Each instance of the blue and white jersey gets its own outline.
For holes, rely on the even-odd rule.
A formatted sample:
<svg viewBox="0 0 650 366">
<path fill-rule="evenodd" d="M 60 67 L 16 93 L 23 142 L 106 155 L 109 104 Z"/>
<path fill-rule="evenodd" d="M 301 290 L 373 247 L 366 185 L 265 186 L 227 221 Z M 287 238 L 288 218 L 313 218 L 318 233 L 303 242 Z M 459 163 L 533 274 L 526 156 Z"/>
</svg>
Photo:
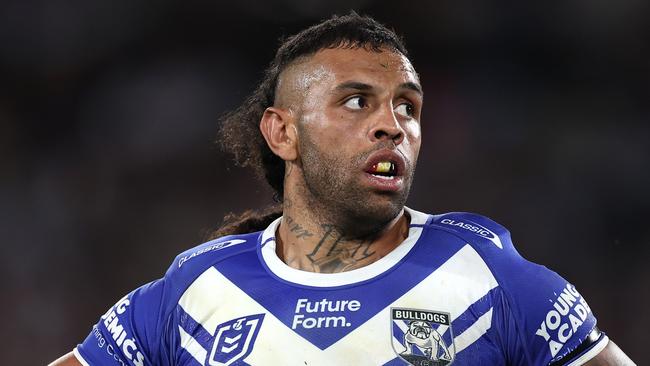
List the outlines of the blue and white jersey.
<svg viewBox="0 0 650 366">
<path fill-rule="evenodd" d="M 597 331 L 595 318 L 586 302 L 573 285 L 545 267 L 527 261 L 517 253 L 505 228 L 478 214 L 454 213 L 433 216 L 407 209 L 411 219 L 408 238 L 388 255 L 365 267 L 341 273 L 327 274 L 301 271 L 287 266 L 275 253 L 275 235 L 280 218 L 262 232 L 224 237 L 179 254 L 163 278 L 142 286 L 121 299 L 103 315 L 84 342 L 75 349 L 75 355 L 83 365 L 301 365 L 550 365 L 580 365 L 604 349 L 608 341 L 606 335 Z"/>
</svg>

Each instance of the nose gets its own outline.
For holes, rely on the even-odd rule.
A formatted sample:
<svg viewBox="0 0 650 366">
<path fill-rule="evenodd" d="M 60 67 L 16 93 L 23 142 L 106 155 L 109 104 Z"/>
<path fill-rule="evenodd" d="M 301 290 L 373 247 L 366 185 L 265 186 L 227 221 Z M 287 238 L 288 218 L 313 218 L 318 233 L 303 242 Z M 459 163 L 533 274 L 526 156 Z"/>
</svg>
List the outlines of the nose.
<svg viewBox="0 0 650 366">
<path fill-rule="evenodd" d="M 372 126 L 369 131 L 369 138 L 373 141 L 392 140 L 395 145 L 399 145 L 404 139 L 404 132 L 391 106 L 386 108 L 382 108 L 382 112 L 378 113 Z"/>
</svg>

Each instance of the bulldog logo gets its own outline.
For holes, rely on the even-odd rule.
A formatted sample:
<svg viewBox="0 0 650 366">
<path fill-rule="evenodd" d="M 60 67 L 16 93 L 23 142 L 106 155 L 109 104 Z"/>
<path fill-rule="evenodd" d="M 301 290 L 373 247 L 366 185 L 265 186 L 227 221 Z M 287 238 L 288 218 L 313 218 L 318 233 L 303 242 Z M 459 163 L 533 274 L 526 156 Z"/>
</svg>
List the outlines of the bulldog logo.
<svg viewBox="0 0 650 366">
<path fill-rule="evenodd" d="M 455 351 L 453 343 L 453 336 L 450 324 L 450 318 L 448 313 L 412 309 L 392 308 L 391 313 L 393 348 L 400 358 L 412 365 L 423 366 L 443 366 L 451 364 L 455 355 Z"/>
</svg>

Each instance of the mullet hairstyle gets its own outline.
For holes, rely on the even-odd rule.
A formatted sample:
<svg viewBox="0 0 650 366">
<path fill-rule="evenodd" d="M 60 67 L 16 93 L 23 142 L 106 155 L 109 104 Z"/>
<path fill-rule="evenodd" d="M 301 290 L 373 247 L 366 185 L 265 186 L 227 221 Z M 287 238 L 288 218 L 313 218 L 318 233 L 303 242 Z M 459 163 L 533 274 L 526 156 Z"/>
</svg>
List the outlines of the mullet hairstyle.
<svg viewBox="0 0 650 366">
<path fill-rule="evenodd" d="M 256 89 L 237 109 L 224 115 L 221 119 L 218 141 L 222 150 L 233 155 L 236 164 L 243 167 L 251 167 L 259 178 L 264 180 L 273 188 L 275 204 L 260 210 L 249 210 L 240 215 L 230 214 L 226 215 L 220 228 L 210 234 L 210 240 L 227 235 L 247 233 L 262 230 L 282 214 L 282 204 L 284 197 L 285 162 L 271 151 L 261 133 L 259 127 L 264 111 L 275 104 L 278 80 L 282 72 L 297 59 L 310 56 L 323 49 L 345 48 L 352 49 L 363 48 L 370 51 L 379 52 L 386 49 L 398 52 L 408 57 L 408 53 L 402 39 L 393 31 L 368 16 L 362 16 L 353 11 L 345 16 L 334 16 L 304 30 L 297 34 L 281 40 L 280 45 L 273 60 L 265 71 L 262 80 Z"/>
</svg>

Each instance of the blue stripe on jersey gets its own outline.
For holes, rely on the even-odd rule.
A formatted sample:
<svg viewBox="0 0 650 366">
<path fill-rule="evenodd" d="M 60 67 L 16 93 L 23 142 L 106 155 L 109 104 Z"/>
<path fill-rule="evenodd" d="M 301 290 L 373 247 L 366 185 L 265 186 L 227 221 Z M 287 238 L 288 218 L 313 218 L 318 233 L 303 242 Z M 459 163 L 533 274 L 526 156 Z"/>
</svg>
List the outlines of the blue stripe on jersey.
<svg viewBox="0 0 650 366">
<path fill-rule="evenodd" d="M 273 276 L 268 269 L 260 267 L 260 260 L 256 253 L 247 252 L 215 265 L 218 271 L 269 311 L 288 327 L 321 349 L 325 349 L 339 340 L 385 308 L 414 287 L 437 269 L 466 244 L 461 239 L 444 231 L 434 230 L 424 227 L 420 239 L 426 238 L 426 242 L 418 244 L 397 264 L 387 271 L 371 280 L 344 286 L 323 288 L 292 284 Z M 343 327 L 316 327 L 308 328 L 294 325 L 298 299 L 305 299 L 313 303 L 326 300 L 331 302 L 357 300 L 362 304 L 359 310 L 346 312 L 350 324 Z M 333 317 L 343 313 L 330 313 Z M 363 283 L 363 291 L 358 290 Z M 253 272 L 252 268 L 260 268 Z M 250 269 L 244 272 L 242 268 Z"/>
<path fill-rule="evenodd" d="M 394 322 L 392 322 L 393 328 L 393 336 L 401 343 L 403 342 L 404 338 L 404 334 L 398 325 Z"/>
<path fill-rule="evenodd" d="M 193 338 L 205 349 L 209 351 L 211 348 L 214 340 L 212 335 L 199 323 L 194 320 L 190 315 L 186 313 L 182 307 L 178 305 L 176 310 L 178 314 L 179 324 L 185 331 L 187 333 Z"/>
</svg>

